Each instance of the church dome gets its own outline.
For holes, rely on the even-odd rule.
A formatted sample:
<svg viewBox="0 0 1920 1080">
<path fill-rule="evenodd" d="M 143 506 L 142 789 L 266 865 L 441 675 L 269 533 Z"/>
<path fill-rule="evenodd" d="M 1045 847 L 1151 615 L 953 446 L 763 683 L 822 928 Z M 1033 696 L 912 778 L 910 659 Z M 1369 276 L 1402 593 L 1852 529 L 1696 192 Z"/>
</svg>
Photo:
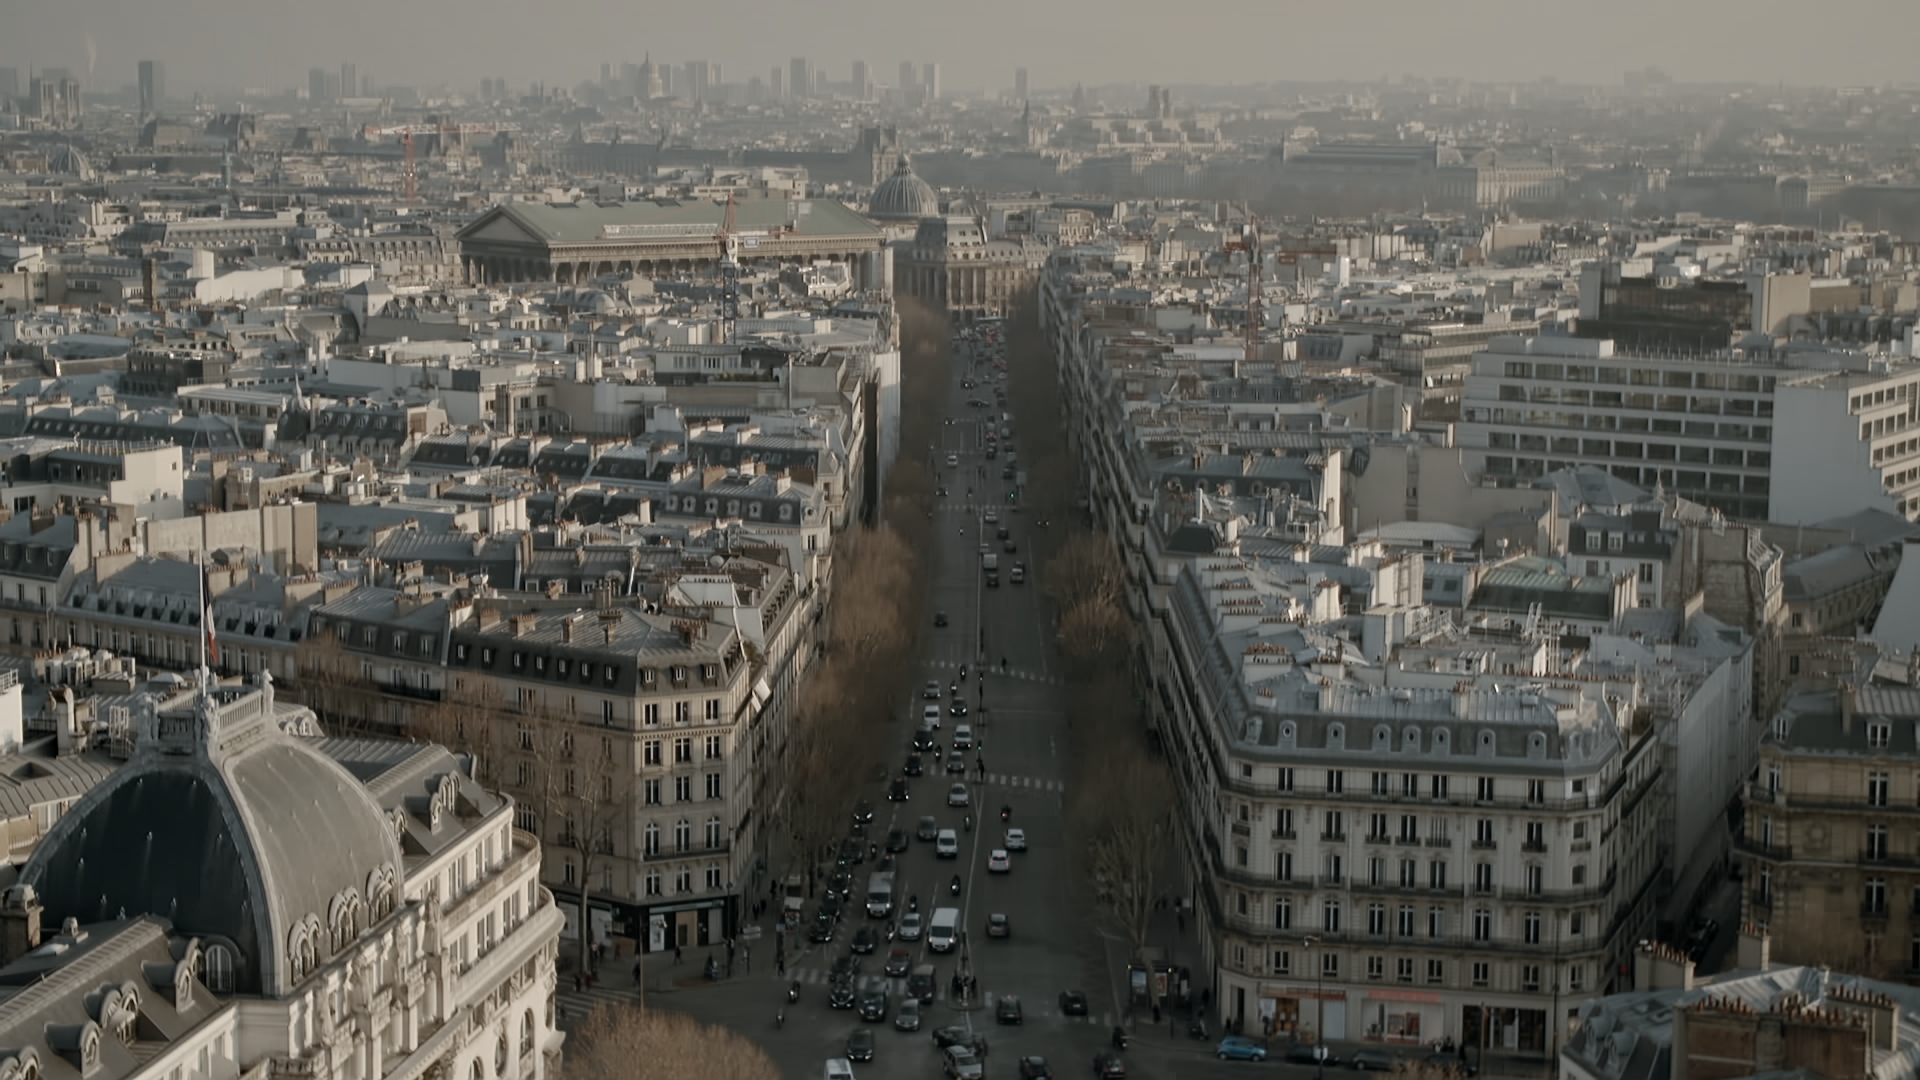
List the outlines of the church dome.
<svg viewBox="0 0 1920 1080">
<path fill-rule="evenodd" d="M 69 144 L 63 144 L 52 151 L 48 156 L 48 169 L 51 174 L 68 175 L 84 180 L 92 180 L 95 174 L 90 162 L 84 154 Z"/>
<path fill-rule="evenodd" d="M 870 199 L 869 216 L 880 219 L 914 220 L 939 214 L 939 197 L 932 187 L 913 173 L 908 157 L 902 154 L 894 173 L 875 188 Z"/>
<path fill-rule="evenodd" d="M 81 799 L 49 832 L 19 876 L 38 891 L 48 917 L 86 924 L 143 915 L 166 917 L 180 933 L 202 938 L 207 949 L 227 948 L 234 993 L 282 997 L 393 909 L 403 892 L 401 852 L 395 828 L 362 782 L 308 739 L 282 730 L 291 713 L 307 719 L 306 710 L 276 705 L 269 679 L 257 689 L 218 688 L 205 697 L 196 689 L 156 705 L 149 696 L 136 705 L 137 745 L 131 760 Z"/>
</svg>

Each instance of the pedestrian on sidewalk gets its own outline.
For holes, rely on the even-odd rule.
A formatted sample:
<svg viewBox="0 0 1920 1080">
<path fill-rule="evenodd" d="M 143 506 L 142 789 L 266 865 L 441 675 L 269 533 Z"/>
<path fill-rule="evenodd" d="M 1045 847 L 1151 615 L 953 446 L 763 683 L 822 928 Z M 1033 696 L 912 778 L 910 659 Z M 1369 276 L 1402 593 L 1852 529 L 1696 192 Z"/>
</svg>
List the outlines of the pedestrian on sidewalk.
<svg viewBox="0 0 1920 1080">
<path fill-rule="evenodd" d="M 681 962 L 682 956 L 682 946 L 676 941 L 673 951 L 674 962 L 676 966 Z"/>
<path fill-rule="evenodd" d="M 580 973 L 576 972 L 574 976 L 575 991 L 578 993 L 584 991 L 584 981 Z"/>
<path fill-rule="evenodd" d="M 751 970 L 751 950 L 750 945 L 743 947 L 742 953 L 744 964 L 744 969 L 746 973 L 750 974 Z"/>
<path fill-rule="evenodd" d="M 786 968 L 785 958 L 783 953 L 776 955 L 776 962 L 777 974 L 784 976 Z"/>
<path fill-rule="evenodd" d="M 643 962 L 637 959 L 633 969 L 633 978 L 636 985 L 641 984 L 643 977 Z"/>
</svg>

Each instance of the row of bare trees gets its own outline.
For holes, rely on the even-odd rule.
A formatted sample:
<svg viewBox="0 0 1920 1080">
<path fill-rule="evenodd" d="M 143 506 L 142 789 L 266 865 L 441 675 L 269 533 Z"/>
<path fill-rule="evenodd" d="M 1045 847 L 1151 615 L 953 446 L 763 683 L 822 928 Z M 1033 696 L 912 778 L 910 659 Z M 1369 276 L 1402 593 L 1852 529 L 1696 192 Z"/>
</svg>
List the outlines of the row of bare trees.
<svg viewBox="0 0 1920 1080">
<path fill-rule="evenodd" d="M 568 1040 L 563 1073 L 564 1080 L 625 1080 L 641 1074 L 652 1080 L 781 1080 L 782 1073 L 765 1051 L 745 1037 L 721 1026 L 703 1024 L 683 1014 L 618 1006 L 604 1006 L 593 1012 Z"/>
<path fill-rule="evenodd" d="M 1153 915 L 1168 888 L 1173 860 L 1174 788 L 1163 760 L 1151 752 L 1141 711 L 1128 673 L 1142 630 L 1129 615 L 1127 574 L 1119 550 L 1110 537 L 1093 529 L 1079 506 L 1077 447 L 1067 422 L 1065 390 L 1058 358 L 1040 324 L 1037 294 L 1029 293 L 1007 322 L 1009 401 L 1028 478 L 1024 511 L 1033 523 L 1050 522 L 1032 533 L 1036 553 L 1043 561 L 1042 581 L 1066 682 L 1071 803 L 1068 818 L 1091 895 L 1086 898 L 1108 932 L 1126 941 L 1137 961 L 1146 960 Z"/>
<path fill-rule="evenodd" d="M 882 781 L 893 742 L 886 734 L 911 690 L 918 635 L 928 613 L 920 553 L 929 549 L 936 481 L 917 450 L 939 438 L 942 396 L 951 373 L 950 328 L 942 313 L 910 297 L 900 303 L 902 346 L 901 452 L 887 476 L 883 501 L 872 524 L 853 528 L 836 540 L 834 589 L 827 608 L 823 659 L 809 674 L 801 693 L 790 740 L 786 815 L 795 869 L 812 873 L 847 821 L 857 782 Z"/>
</svg>

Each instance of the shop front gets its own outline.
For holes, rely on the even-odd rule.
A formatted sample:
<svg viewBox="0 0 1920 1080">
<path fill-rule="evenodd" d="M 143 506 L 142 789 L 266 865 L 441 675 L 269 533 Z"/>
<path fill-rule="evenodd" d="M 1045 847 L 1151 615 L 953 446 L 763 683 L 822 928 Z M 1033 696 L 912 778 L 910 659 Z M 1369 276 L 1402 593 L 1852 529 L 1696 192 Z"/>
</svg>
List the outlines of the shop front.
<svg viewBox="0 0 1920 1080">
<path fill-rule="evenodd" d="M 1329 1040 L 1347 1039 L 1347 998 L 1344 990 L 1336 988 L 1320 988 L 1273 983 L 1261 983 L 1258 991 L 1259 1029 L 1268 1038 L 1310 1038 L 1317 1029 L 1324 1033 L 1320 1037 Z"/>
<path fill-rule="evenodd" d="M 1548 1012 L 1543 1009 L 1518 1008 L 1486 1003 L 1463 1006 L 1461 1017 L 1461 1046 L 1488 1051 L 1512 1053 L 1545 1053 L 1548 1048 Z"/>
<path fill-rule="evenodd" d="M 1363 1037 L 1367 1040 L 1403 1044 L 1418 1044 L 1436 1041 L 1444 1037 L 1444 1002 L 1439 994 L 1419 991 L 1377 988 L 1368 990 L 1366 997 Z"/>
<path fill-rule="evenodd" d="M 639 936 L 647 952 L 669 951 L 675 948 L 690 949 L 720 945 L 727 939 L 727 897 L 673 904 L 652 905 L 644 910 L 645 933 Z"/>
</svg>

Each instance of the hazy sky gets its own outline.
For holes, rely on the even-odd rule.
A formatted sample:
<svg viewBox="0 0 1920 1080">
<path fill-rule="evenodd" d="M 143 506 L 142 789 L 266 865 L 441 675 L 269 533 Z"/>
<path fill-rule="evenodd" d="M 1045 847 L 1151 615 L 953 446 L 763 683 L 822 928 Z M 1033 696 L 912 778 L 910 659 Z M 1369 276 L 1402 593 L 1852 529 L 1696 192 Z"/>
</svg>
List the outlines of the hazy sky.
<svg viewBox="0 0 1920 1080">
<path fill-rule="evenodd" d="M 939 61 L 948 87 L 1007 88 L 1015 66 L 1028 66 L 1036 89 L 1081 82 L 1253 82 L 1290 79 L 1369 79 L 1400 74 L 1617 83 L 1623 70 L 1655 64 L 1682 80 L 1857 84 L 1920 80 L 1912 54 L 1920 0 L 1827 0 L 1811 5 L 1774 0 L 1301 0 L 798 0 L 776 3 L 765 0 L 537 0 L 528 4 L 445 0 L 6 0 L 0 7 L 0 66 L 92 68 L 92 84 L 107 88 L 133 83 L 138 59 L 163 60 L 170 88 L 304 85 L 307 68 L 351 62 L 377 83 L 469 86 L 485 74 L 568 85 L 596 76 L 601 62 L 706 59 L 721 62 L 726 81 L 739 81 L 802 54 L 841 80 L 853 59 L 867 59 L 881 84 L 892 83 L 900 60 Z"/>
</svg>

